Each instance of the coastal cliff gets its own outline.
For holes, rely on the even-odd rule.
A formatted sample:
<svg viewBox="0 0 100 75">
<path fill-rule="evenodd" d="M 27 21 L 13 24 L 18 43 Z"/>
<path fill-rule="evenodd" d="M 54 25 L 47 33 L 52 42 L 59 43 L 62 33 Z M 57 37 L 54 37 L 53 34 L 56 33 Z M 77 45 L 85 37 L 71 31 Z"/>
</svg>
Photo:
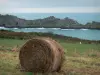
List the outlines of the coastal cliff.
<svg viewBox="0 0 100 75">
<path fill-rule="evenodd" d="M 55 28 L 70 29 L 84 29 L 82 28 L 87 29 L 100 29 L 100 22 L 91 21 L 93 22 L 90 23 L 89 21 L 88 23 L 84 25 L 77 22 L 76 20 L 72 19 L 71 19 L 67 17 L 63 19 L 57 18 L 53 16 L 50 16 L 46 18 L 40 19 L 28 20 L 20 18 L 16 17 L 18 16 L 8 15 L 0 15 L 0 27 L 12 28 L 16 28 L 14 27 L 19 28 L 38 28 L 42 27 L 47 28 Z"/>
</svg>

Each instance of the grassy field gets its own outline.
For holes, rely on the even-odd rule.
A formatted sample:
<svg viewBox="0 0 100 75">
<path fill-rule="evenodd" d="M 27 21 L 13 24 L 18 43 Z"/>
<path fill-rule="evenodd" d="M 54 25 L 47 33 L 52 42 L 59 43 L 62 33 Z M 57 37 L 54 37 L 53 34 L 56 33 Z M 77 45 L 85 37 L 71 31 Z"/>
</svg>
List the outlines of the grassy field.
<svg viewBox="0 0 100 75">
<path fill-rule="evenodd" d="M 84 44 L 86 43 L 79 44 L 79 42 L 75 43 L 69 43 L 62 41 L 57 40 L 63 47 L 65 51 L 65 60 L 59 73 L 53 73 L 48 75 L 100 75 L 100 44 Z M 19 53 L 18 51 L 12 51 L 13 48 L 18 47 L 17 49 L 18 49 L 28 40 L 24 40 L 10 39 L 1 39 L 0 37 L 0 75 L 31 75 L 31 73 L 28 73 L 20 72 L 19 61 L 18 57 Z M 38 75 L 40 75 L 39 73 Z"/>
</svg>

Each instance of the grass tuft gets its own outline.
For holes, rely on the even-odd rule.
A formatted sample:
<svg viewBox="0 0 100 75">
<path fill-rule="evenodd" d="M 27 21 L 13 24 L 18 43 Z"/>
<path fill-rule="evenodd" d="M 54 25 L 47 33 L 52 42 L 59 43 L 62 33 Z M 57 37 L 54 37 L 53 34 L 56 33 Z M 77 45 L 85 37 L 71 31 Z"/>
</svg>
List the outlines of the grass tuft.
<svg viewBox="0 0 100 75">
<path fill-rule="evenodd" d="M 58 40 L 60 44 L 64 47 L 65 53 L 65 60 L 63 64 L 62 65 L 60 72 L 58 74 L 57 72 L 48 74 L 49 75 L 100 75 L 100 44 L 96 45 L 97 44 L 81 44 L 81 45 L 78 43 L 69 43 L 59 40 Z M 19 51 L 13 51 L 12 48 L 13 50 L 16 46 L 18 49 L 28 40 L 24 40 L 10 39 L 0 39 L 0 75 L 33 75 L 33 73 L 23 72 L 20 71 L 19 61 L 18 54 L 19 56 Z M 41 75 L 43 74 L 39 74 L 37 75 Z"/>
</svg>

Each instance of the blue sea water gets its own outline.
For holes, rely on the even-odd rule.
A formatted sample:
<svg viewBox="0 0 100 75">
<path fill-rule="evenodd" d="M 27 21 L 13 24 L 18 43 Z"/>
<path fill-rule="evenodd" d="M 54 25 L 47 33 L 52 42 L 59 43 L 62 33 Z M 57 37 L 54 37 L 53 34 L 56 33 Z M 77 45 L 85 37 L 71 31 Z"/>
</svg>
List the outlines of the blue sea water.
<svg viewBox="0 0 100 75">
<path fill-rule="evenodd" d="M 5 28 L 1 27 L 0 29 L 11 30 L 17 32 L 38 32 L 49 33 L 47 32 L 61 35 L 67 36 L 76 37 L 81 39 L 94 40 L 100 40 L 100 30 L 96 30 L 86 29 L 67 29 L 53 28 L 24 28 L 20 29 L 16 28 Z"/>
<path fill-rule="evenodd" d="M 66 29 L 52 28 L 24 28 L 20 29 L 16 28 L 3 28 L 1 27 L 0 29 L 11 30 L 18 32 L 44 32 L 42 33 L 47 32 L 48 32 L 61 35 L 70 36 L 79 38 L 83 39 L 94 40 L 100 40 L 100 30 L 96 30 L 86 29 Z M 85 23 L 95 21 L 100 22 L 100 13 L 12 13 L 9 15 L 14 15 L 20 18 L 26 19 L 29 20 L 40 19 L 41 17 L 41 19 L 51 16 L 55 16 L 57 18 L 61 18 L 62 19 L 66 17 L 68 17 L 77 21 L 82 24 L 87 24 Z"/>
</svg>

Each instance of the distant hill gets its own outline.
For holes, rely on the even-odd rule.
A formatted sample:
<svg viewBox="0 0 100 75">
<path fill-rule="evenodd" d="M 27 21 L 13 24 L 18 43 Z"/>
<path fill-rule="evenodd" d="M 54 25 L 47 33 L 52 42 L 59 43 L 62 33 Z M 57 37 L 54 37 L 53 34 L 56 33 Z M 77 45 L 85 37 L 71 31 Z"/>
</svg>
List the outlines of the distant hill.
<svg viewBox="0 0 100 75">
<path fill-rule="evenodd" d="M 68 29 L 72 28 L 76 29 L 85 28 L 89 28 L 96 29 L 94 28 L 99 29 L 100 29 L 100 22 L 97 22 L 93 21 L 92 23 L 88 23 L 85 25 L 83 25 L 77 22 L 76 20 L 72 19 L 71 19 L 67 17 L 63 19 L 55 18 L 57 17 L 52 16 L 42 19 L 28 20 L 19 18 L 15 16 L 11 15 L 1 15 L 0 13 L 0 26 L 2 27 L 15 28 L 13 27 L 22 28 L 26 28 L 24 27 L 33 28 L 41 27 L 48 28 L 70 28 Z"/>
<path fill-rule="evenodd" d="M 96 29 L 100 29 L 100 22 L 98 22 L 92 21 L 90 24 L 89 22 L 84 26 L 87 28 Z"/>
<path fill-rule="evenodd" d="M 27 20 L 19 18 L 15 16 L 9 15 L 0 15 L 0 26 L 9 27 L 17 27 L 22 26 L 22 28 L 25 24 L 26 25 Z"/>
</svg>

